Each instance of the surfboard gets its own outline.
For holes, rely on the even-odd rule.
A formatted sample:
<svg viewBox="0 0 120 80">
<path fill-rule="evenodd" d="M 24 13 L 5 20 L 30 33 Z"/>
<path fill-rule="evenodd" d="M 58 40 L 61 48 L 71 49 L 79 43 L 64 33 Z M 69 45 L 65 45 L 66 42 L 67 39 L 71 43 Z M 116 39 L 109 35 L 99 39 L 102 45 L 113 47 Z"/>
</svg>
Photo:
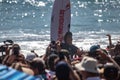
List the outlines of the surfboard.
<svg viewBox="0 0 120 80">
<path fill-rule="evenodd" d="M 59 41 L 63 42 L 63 38 L 66 32 L 68 32 L 70 29 L 71 17 L 71 13 L 70 0 L 55 0 L 53 6 L 51 18 L 51 29 L 50 33 L 51 31 L 50 35 L 51 41 L 55 41 L 59 40 Z"/>
</svg>

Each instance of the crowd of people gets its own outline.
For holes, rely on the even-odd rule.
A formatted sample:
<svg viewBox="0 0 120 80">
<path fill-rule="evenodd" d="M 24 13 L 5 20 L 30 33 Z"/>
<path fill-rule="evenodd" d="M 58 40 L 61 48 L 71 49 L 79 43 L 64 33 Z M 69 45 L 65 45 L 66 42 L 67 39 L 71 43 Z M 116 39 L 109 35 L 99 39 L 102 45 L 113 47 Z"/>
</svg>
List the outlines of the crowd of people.
<svg viewBox="0 0 120 80">
<path fill-rule="evenodd" d="M 30 51 L 34 54 L 32 56 L 28 56 L 26 59 L 25 56 L 19 51 L 21 50 L 19 44 L 15 44 L 11 42 L 12 44 L 12 46 L 3 48 L 3 47 L 4 46 L 0 47 L 0 52 L 5 51 L 6 54 L 1 57 L 0 59 L 0 63 L 7 66 L 23 72 L 34 76 L 40 79 L 41 80 L 120 80 L 120 45 L 119 41 L 116 45 L 112 46 L 109 46 L 105 49 L 101 48 L 100 45 L 93 45 L 91 46 L 89 51 L 80 50 L 79 48 L 72 44 L 72 34 L 71 32 L 67 32 L 64 37 L 64 43 L 59 41 L 52 41 L 48 47 L 46 49 L 46 53 L 42 56 L 38 56 L 36 52 L 35 54 L 35 51 Z"/>
</svg>

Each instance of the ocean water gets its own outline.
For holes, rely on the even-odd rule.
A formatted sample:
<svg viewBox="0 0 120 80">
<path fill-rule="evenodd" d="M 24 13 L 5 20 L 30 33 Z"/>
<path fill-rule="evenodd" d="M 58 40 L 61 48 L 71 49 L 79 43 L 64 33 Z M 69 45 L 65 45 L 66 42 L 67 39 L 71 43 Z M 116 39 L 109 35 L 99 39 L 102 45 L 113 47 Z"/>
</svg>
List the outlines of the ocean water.
<svg viewBox="0 0 120 80">
<path fill-rule="evenodd" d="M 14 43 L 18 43 L 20 45 L 23 52 L 24 53 L 29 53 L 31 49 L 32 50 L 34 49 L 38 54 L 39 55 L 46 53 L 45 52 L 46 47 L 49 45 L 50 41 L 50 27 L 52 8 L 54 1 L 55 0 L 0 0 L 0 45 L 3 45 L 3 41 L 10 39 L 14 41 Z M 111 34 L 113 44 L 117 44 L 115 43 L 120 40 L 120 0 L 71 0 L 71 32 L 73 32 L 73 44 L 74 44 L 80 48 L 82 48 L 85 50 L 89 50 L 89 47 L 94 44 L 99 44 L 104 48 L 109 44 L 107 35 L 105 34 Z"/>
</svg>

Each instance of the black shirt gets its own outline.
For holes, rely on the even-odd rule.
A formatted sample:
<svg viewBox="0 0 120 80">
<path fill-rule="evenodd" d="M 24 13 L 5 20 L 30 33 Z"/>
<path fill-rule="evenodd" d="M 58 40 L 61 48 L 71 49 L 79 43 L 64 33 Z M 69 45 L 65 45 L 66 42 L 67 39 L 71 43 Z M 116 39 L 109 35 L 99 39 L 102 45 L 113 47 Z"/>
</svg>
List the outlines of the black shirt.
<svg viewBox="0 0 120 80">
<path fill-rule="evenodd" d="M 69 51 L 70 55 L 72 55 L 72 56 L 77 53 L 77 49 L 78 49 L 75 45 L 71 45 L 64 43 L 62 43 L 61 46 L 62 49 L 65 49 Z"/>
</svg>

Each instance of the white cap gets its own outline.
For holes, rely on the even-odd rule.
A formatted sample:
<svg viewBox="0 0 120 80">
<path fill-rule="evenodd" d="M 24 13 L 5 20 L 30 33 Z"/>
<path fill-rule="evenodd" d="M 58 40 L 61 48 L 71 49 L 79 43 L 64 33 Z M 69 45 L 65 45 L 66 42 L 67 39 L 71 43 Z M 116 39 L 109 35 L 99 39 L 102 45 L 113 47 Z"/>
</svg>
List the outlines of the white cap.
<svg viewBox="0 0 120 80">
<path fill-rule="evenodd" d="M 28 53 L 26 57 L 26 58 L 27 61 L 31 61 L 37 56 L 33 53 Z"/>
</svg>

